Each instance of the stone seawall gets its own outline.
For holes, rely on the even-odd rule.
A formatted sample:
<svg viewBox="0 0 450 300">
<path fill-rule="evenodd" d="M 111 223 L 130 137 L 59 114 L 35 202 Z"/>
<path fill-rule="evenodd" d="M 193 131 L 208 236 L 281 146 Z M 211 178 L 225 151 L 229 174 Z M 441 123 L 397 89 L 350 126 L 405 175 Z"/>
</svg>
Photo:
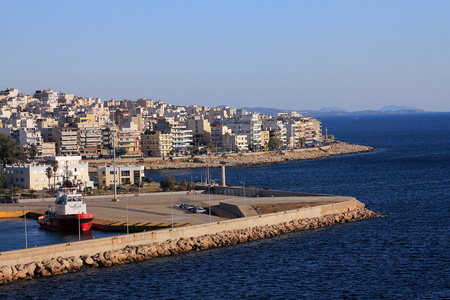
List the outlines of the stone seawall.
<svg viewBox="0 0 450 300">
<path fill-rule="evenodd" d="M 294 212 L 288 212 L 273 214 L 265 222 L 257 222 L 264 216 L 253 218 L 253 222 L 241 222 L 246 219 L 238 220 L 241 225 L 233 226 L 233 221 L 217 222 L 222 224 L 205 224 L 191 231 L 192 235 L 174 234 L 178 229 L 169 230 L 162 233 L 158 238 L 153 238 L 159 233 L 155 232 L 144 234 L 151 237 L 144 243 L 134 235 L 130 235 L 134 242 L 119 243 L 119 238 L 103 239 L 109 246 L 103 247 L 104 251 L 95 251 L 102 247 L 88 247 L 100 241 L 78 242 L 72 244 L 79 244 L 83 254 L 71 255 L 68 251 L 61 250 L 60 245 L 41 247 L 47 254 L 40 257 L 38 249 L 25 249 L 0 253 L 0 283 L 36 277 L 42 277 L 81 270 L 93 267 L 103 267 L 143 260 L 161 256 L 171 255 L 196 250 L 196 251 L 225 246 L 261 239 L 300 230 L 305 230 L 374 217 L 378 214 L 366 209 L 358 200 L 349 201 L 347 208 L 341 205 L 335 208 L 340 212 L 334 213 L 333 208 L 326 206 L 326 210 L 319 210 L 315 208 L 306 214 L 314 217 L 295 219 L 288 221 L 283 221 L 289 213 L 299 216 Z M 213 232 L 220 225 L 222 229 L 227 227 L 230 229 Z M 38 251 L 35 255 L 28 255 L 28 259 L 23 257 L 27 257 L 27 252 Z M 13 255 L 8 259 L 4 260 L 8 254 Z M 71 244 L 67 244 L 64 248 L 70 248 Z M 243 223 L 251 226 L 242 227 Z M 277 219 L 281 222 L 273 222 Z M 203 231 L 207 233 L 198 234 Z M 34 260 L 30 261 L 33 256 Z"/>
</svg>

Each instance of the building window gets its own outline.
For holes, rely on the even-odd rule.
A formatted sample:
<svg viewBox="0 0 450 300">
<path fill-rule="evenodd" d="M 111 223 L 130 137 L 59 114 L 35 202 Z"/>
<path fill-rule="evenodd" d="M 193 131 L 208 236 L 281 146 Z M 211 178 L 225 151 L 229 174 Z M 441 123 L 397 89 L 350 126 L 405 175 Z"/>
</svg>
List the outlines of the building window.
<svg viewBox="0 0 450 300">
<path fill-rule="evenodd" d="M 130 171 L 129 170 L 127 171 L 121 171 L 121 175 L 124 176 L 130 176 Z"/>
</svg>

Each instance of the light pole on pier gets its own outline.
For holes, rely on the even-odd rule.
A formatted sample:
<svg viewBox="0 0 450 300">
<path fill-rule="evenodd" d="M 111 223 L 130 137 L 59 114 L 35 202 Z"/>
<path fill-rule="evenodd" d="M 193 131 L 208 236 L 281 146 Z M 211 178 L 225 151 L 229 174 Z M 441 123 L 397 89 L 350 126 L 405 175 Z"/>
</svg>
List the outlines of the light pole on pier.
<svg viewBox="0 0 450 300">
<path fill-rule="evenodd" d="M 243 188 L 243 197 L 244 199 L 243 198 L 244 208 L 244 217 L 246 217 L 246 213 L 245 198 L 245 182 L 241 181 L 242 185 L 243 185 L 242 190 Z"/>
<path fill-rule="evenodd" d="M 129 234 L 129 216 L 128 211 L 127 196 L 124 192 L 123 194 L 125 198 L 126 210 L 126 222 L 127 234 Z"/>
<path fill-rule="evenodd" d="M 22 207 L 23 207 L 24 224 L 25 232 L 25 242 L 26 248 L 28 248 L 27 245 L 27 230 L 26 215 L 26 208 L 25 205 L 21 206 Z"/>
</svg>

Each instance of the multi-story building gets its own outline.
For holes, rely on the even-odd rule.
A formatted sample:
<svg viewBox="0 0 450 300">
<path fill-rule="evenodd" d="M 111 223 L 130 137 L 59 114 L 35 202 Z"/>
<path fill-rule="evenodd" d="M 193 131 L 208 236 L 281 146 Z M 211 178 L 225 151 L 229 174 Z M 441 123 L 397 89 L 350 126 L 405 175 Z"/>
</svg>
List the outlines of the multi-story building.
<svg viewBox="0 0 450 300">
<path fill-rule="evenodd" d="M 216 125 L 211 127 L 211 143 L 215 146 L 218 151 L 228 151 L 232 148 L 230 140 L 230 135 L 232 135 L 232 130 L 225 126 Z"/>
<path fill-rule="evenodd" d="M 163 133 L 160 131 L 148 133 L 141 135 L 141 150 L 144 156 L 153 157 L 164 157 L 169 155 L 173 148 L 173 138 L 172 134 L 168 133 Z"/>
<path fill-rule="evenodd" d="M 278 138 L 281 142 L 282 147 L 286 147 L 287 145 L 286 132 L 286 128 L 282 121 L 280 120 L 264 120 L 263 125 L 264 130 L 268 130 L 269 132 L 270 137 L 274 137 Z"/>
<path fill-rule="evenodd" d="M 302 146 L 302 139 L 305 138 L 305 123 L 299 119 L 297 120 L 288 120 L 286 124 L 286 128 L 287 146 L 290 148 L 297 148 Z"/>
<path fill-rule="evenodd" d="M 86 117 L 80 117 L 77 122 L 78 132 L 78 139 L 80 155 L 85 158 L 94 158 L 98 157 L 101 153 L 102 147 L 102 134 L 99 122 L 95 121 L 95 115 L 86 115 Z"/>
<path fill-rule="evenodd" d="M 137 129 L 132 126 L 128 127 L 123 127 L 119 129 L 118 135 L 118 139 L 119 151 L 123 151 L 122 157 L 142 157 L 141 146 L 141 133 Z"/>
<path fill-rule="evenodd" d="M 7 165 L 3 167 L 3 171 L 5 175 L 5 185 L 10 186 L 16 186 L 25 189 L 41 190 L 44 188 L 49 188 L 50 182 L 46 174 L 46 169 L 50 166 L 43 164 L 16 164 L 14 165 Z"/>
<path fill-rule="evenodd" d="M 268 150 L 268 146 L 270 139 L 270 132 L 267 130 L 262 130 L 261 133 L 261 146 L 263 150 Z"/>
<path fill-rule="evenodd" d="M 318 120 L 314 118 L 309 117 L 305 117 L 301 119 L 303 120 L 301 121 L 305 123 L 305 133 L 306 143 L 311 143 L 320 142 L 322 141 L 321 126 L 321 122 Z"/>
<path fill-rule="evenodd" d="M 48 157 L 52 157 L 56 156 L 56 143 L 54 142 L 43 142 L 42 145 L 42 158 Z"/>
<path fill-rule="evenodd" d="M 205 145 L 211 142 L 211 126 L 209 120 L 205 119 L 201 116 L 195 116 L 191 119 L 186 120 L 186 129 L 191 130 L 193 138 L 192 138 L 194 146 L 195 145 Z"/>
<path fill-rule="evenodd" d="M 58 186 L 66 175 L 65 174 L 67 169 L 67 178 L 76 185 L 85 185 L 89 181 L 88 164 L 81 161 L 81 156 L 59 156 L 46 158 L 48 163 L 40 164 L 26 164 L 6 165 L 3 169 L 6 177 L 5 184 L 9 186 L 11 185 L 26 189 L 41 190 L 45 188 L 53 188 L 55 184 Z M 55 160 L 58 162 L 58 170 L 55 172 L 52 171 L 52 175 L 49 179 L 47 175 L 47 169 L 52 167 L 51 162 Z"/>
<path fill-rule="evenodd" d="M 54 175 L 56 178 L 56 183 L 58 186 L 58 182 L 63 182 L 65 176 L 77 186 L 82 185 L 86 186 L 90 182 L 89 180 L 88 161 L 83 161 L 81 156 L 78 155 L 74 156 L 65 156 L 45 157 L 47 164 L 52 165 L 53 161 L 57 161 L 58 169 Z"/>
<path fill-rule="evenodd" d="M 52 129 L 58 127 L 58 123 L 57 120 L 49 118 L 40 118 L 36 120 L 38 130 L 40 131 L 42 136 L 43 142 L 56 142 L 56 137 L 53 136 L 54 131 Z"/>
<path fill-rule="evenodd" d="M 144 166 L 116 166 L 116 185 L 123 184 L 136 184 L 140 185 L 140 184 L 145 176 L 144 171 Z M 97 170 L 98 185 L 101 186 L 114 187 L 114 166 L 106 166 L 104 167 L 98 167 Z"/>
<path fill-rule="evenodd" d="M 262 123 L 259 119 L 259 114 L 248 114 L 243 110 L 238 110 L 238 112 L 236 115 L 236 119 L 230 119 L 225 121 L 225 124 L 232 130 L 234 134 L 239 135 L 247 135 L 247 144 L 250 149 L 261 149 L 261 137 Z"/>
<path fill-rule="evenodd" d="M 107 123 L 106 125 L 101 128 L 102 139 L 101 146 L 101 154 L 102 156 L 111 157 L 115 154 L 113 152 L 114 150 L 114 144 L 115 142 L 115 146 L 118 150 L 118 126 L 112 123 Z"/>
<path fill-rule="evenodd" d="M 173 150 L 182 153 L 186 153 L 188 149 L 192 144 L 192 130 L 187 130 L 185 126 L 178 123 L 173 123 L 172 126 L 171 131 L 173 139 Z"/>
<path fill-rule="evenodd" d="M 25 152 L 30 153 L 32 147 L 36 147 L 36 154 L 35 158 L 42 158 L 42 148 L 43 140 L 41 134 L 41 132 L 36 128 L 20 128 L 19 131 L 19 141 L 20 145 L 24 147 Z"/>
<path fill-rule="evenodd" d="M 70 156 L 79 155 L 78 138 L 78 131 L 77 127 L 69 126 L 62 126 L 64 127 L 53 128 L 53 136 L 58 138 L 56 139 L 57 147 L 57 155 L 66 156 Z"/>
<path fill-rule="evenodd" d="M 230 134 L 230 142 L 232 151 L 247 151 L 248 149 L 247 139 L 247 135 L 236 135 L 232 134 L 231 136 Z"/>
</svg>

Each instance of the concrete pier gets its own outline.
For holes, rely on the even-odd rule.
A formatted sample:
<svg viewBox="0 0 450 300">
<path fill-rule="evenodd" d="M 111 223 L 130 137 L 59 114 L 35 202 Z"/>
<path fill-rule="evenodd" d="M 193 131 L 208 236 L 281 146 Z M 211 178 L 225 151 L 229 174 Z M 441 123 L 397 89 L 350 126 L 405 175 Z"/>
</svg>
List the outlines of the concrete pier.
<svg viewBox="0 0 450 300">
<path fill-rule="evenodd" d="M 365 209 L 365 205 L 354 198 L 323 195 L 289 193 L 290 197 L 280 197 L 285 192 L 257 190 L 245 194 L 254 196 L 245 198 L 236 196 L 237 187 L 233 195 L 205 194 L 188 195 L 180 192 L 176 196 L 172 193 L 153 195 L 147 200 L 127 202 L 129 222 L 151 222 L 151 219 L 166 218 L 170 228 L 77 242 L 11 251 L 0 252 L 0 282 L 15 280 L 13 275 L 22 270 L 21 277 L 26 278 L 76 270 L 91 266 L 105 266 L 113 264 L 104 262 L 103 255 L 110 257 L 109 253 L 122 253 L 121 263 L 150 258 L 159 255 L 168 255 L 196 249 L 200 250 L 219 245 L 228 245 L 291 231 L 319 227 L 376 215 Z M 189 200 L 219 206 L 229 207 L 236 214 L 243 213 L 242 206 L 255 211 L 254 215 L 242 218 L 227 219 L 206 214 L 196 214 L 174 208 L 175 201 L 185 202 Z M 107 215 L 109 219 L 126 220 L 126 216 L 123 202 L 99 201 L 102 199 L 87 199 L 89 210 L 99 217 Z M 296 209 L 260 215 L 255 207 L 269 203 L 274 204 L 307 205 Z M 170 244 L 174 242 L 184 246 L 173 246 L 175 250 L 159 250 L 151 254 L 137 255 L 136 249 L 160 249 L 161 245 Z M 39 267 L 57 259 L 61 260 L 60 265 L 65 261 L 66 265 L 55 271 L 46 271 Z M 176 219 L 191 223 L 195 220 L 197 225 L 172 228 L 172 222 Z M 29 267 L 34 270 L 24 277 L 22 269 Z M 247 238 L 236 240 L 236 232 Z M 67 267 L 76 261 L 78 266 L 73 269 Z M 205 237 L 207 241 L 214 240 L 214 243 L 204 242 Z M 126 258 L 129 251 L 132 258 Z M 90 264 L 96 259 L 102 261 Z M 270 197 L 259 197 L 266 194 Z M 222 189 L 214 191 L 220 193 Z M 188 239 L 190 244 L 186 245 Z"/>
</svg>

